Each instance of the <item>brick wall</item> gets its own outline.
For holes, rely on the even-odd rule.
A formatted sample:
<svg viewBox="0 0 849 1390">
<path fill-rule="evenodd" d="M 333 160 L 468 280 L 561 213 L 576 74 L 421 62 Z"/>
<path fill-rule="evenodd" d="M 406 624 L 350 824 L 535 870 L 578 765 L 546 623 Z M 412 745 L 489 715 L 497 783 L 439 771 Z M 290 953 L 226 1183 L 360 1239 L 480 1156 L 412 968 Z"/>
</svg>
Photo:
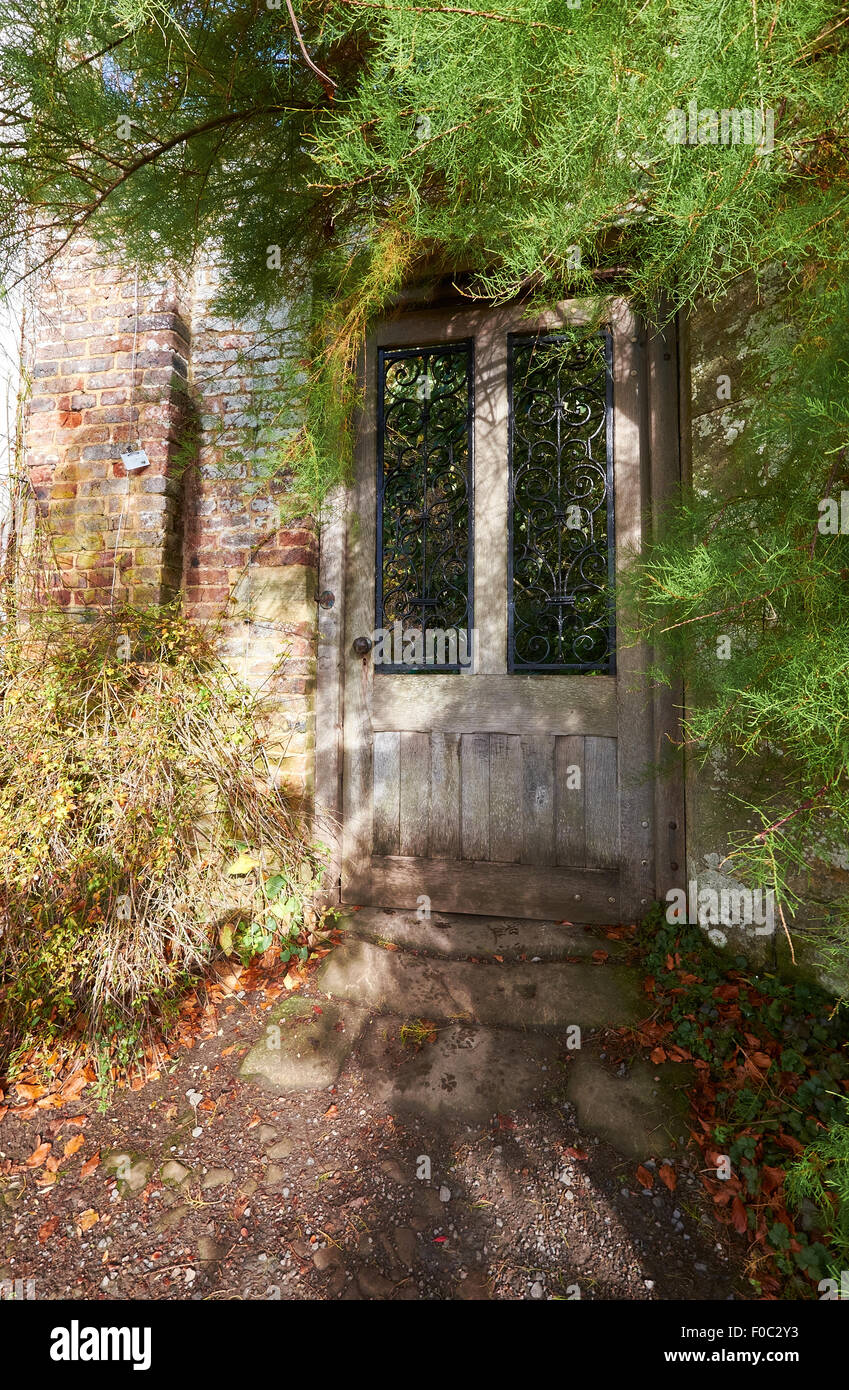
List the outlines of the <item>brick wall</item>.
<svg viewBox="0 0 849 1390">
<path fill-rule="evenodd" d="M 219 650 L 249 684 L 263 687 L 277 713 L 268 752 L 283 781 L 293 792 L 311 796 L 313 781 L 317 534 L 312 518 L 299 518 L 282 529 L 277 522 L 286 491 L 285 479 L 271 475 L 275 447 L 288 431 L 276 423 L 281 336 L 247 324 L 214 317 L 209 306 L 217 281 L 213 266 L 201 265 L 195 273 L 192 290 L 191 395 L 197 415 L 197 452 L 186 478 L 185 591 L 188 614 L 220 625 Z M 285 330 L 280 326 L 285 351 Z"/>
<path fill-rule="evenodd" d="M 209 308 L 216 281 L 214 267 L 201 264 L 189 277 L 137 282 L 133 271 L 109 262 L 88 244 L 65 254 L 40 297 L 38 317 L 28 345 L 32 387 L 26 409 L 25 460 L 47 547 L 47 583 L 55 600 L 75 614 L 113 602 L 140 605 L 165 602 L 181 591 L 188 616 L 214 625 L 219 652 L 241 678 L 267 694 L 272 712 L 267 749 L 274 776 L 295 795 L 310 798 L 312 785 L 317 539 L 314 522 L 307 517 L 280 528 L 279 515 L 286 482 L 269 476 L 275 443 L 284 430 L 273 428 L 274 391 L 280 367 L 280 336 L 265 340 L 252 325 L 216 319 Z M 151 466 L 127 476 L 119 454 L 137 441 L 147 451 Z"/>
<path fill-rule="evenodd" d="M 165 280 L 138 286 L 119 266 L 106 265 L 90 246 L 67 255 L 45 286 L 30 347 L 32 387 L 27 410 L 25 457 L 39 512 L 50 538 L 53 560 L 48 581 L 56 601 L 74 611 L 110 600 L 142 604 L 166 601 L 180 584 L 180 488 L 170 473 L 186 403 L 189 331 L 179 285 Z M 140 437 L 151 461 L 145 472 L 128 476 L 118 455 Z"/>
</svg>

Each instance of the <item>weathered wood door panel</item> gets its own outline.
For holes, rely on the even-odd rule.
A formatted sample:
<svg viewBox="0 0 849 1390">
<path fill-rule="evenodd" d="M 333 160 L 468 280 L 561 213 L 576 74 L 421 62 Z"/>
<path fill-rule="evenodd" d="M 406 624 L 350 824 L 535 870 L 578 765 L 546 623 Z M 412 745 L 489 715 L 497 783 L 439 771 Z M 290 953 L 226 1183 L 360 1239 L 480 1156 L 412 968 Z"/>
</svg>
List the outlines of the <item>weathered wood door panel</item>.
<svg viewBox="0 0 849 1390">
<path fill-rule="evenodd" d="M 616 866 L 619 857 L 616 738 L 485 732 L 476 733 L 395 731 L 375 733 L 373 764 L 373 853 L 439 859 L 598 868 Z"/>
<path fill-rule="evenodd" d="M 654 787 L 646 773 L 652 756 L 652 707 L 641 675 L 647 658 L 640 647 L 604 647 L 615 630 L 615 572 L 640 543 L 649 499 L 644 444 L 642 359 L 637 326 L 625 305 L 616 304 L 607 330 L 605 438 L 572 436 L 589 416 L 592 377 L 565 378 L 560 333 L 583 318 L 579 304 L 526 321 L 516 309 L 417 314 L 386 325 L 368 345 L 364 365 L 366 396 L 358 444 L 356 485 L 348 530 L 344 652 L 343 832 L 342 901 L 411 908 L 425 895 L 433 910 L 616 922 L 633 917 L 652 896 Z M 431 614 L 461 613 L 474 637 L 460 670 L 413 662 L 418 670 L 404 669 L 397 643 L 357 653 L 355 640 L 380 641 L 406 582 L 407 630 L 430 631 Z M 607 499 L 590 499 L 588 475 L 599 476 L 598 450 L 607 447 Z M 577 519 L 563 512 L 568 490 Z"/>
</svg>

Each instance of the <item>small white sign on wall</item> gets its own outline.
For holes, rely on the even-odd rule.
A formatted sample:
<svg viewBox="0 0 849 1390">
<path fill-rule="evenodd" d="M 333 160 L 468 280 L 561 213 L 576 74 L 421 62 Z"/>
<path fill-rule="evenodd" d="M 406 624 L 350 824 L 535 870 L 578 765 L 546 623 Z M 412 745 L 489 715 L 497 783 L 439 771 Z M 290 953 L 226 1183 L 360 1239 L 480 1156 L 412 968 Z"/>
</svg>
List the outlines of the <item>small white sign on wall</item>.
<svg viewBox="0 0 849 1390">
<path fill-rule="evenodd" d="M 135 450 L 130 450 L 121 454 L 121 460 L 127 472 L 135 471 L 143 468 L 149 466 L 150 461 L 144 449 L 139 449 Z"/>
</svg>

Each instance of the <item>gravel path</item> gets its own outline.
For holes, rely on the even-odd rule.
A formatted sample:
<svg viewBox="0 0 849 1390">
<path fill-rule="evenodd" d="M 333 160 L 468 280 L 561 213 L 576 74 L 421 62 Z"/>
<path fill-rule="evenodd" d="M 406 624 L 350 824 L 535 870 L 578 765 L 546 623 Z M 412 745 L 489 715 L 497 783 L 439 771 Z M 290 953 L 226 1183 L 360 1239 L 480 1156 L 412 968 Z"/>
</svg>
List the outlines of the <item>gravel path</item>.
<svg viewBox="0 0 849 1390">
<path fill-rule="evenodd" d="M 711 1219 L 696 1172 L 696 1155 L 683 1154 L 675 1163 L 676 1189 L 640 1186 L 635 1164 L 577 1128 L 573 1109 L 564 1102 L 493 1117 L 486 1125 L 439 1131 L 413 1119 L 398 1121 L 373 1097 L 355 1058 L 349 1062 L 335 1089 L 284 1097 L 266 1093 L 238 1076 L 242 1056 L 261 1032 L 267 1002 L 259 991 L 207 1012 L 206 1035 L 178 1056 L 172 1072 L 136 1090 L 117 1090 L 102 1113 L 90 1088 L 60 1110 L 37 1102 L 0 1122 L 0 1278 L 28 1280 L 36 1298 L 131 1299 L 724 1299 L 747 1296 L 739 1275 L 740 1248 Z"/>
</svg>

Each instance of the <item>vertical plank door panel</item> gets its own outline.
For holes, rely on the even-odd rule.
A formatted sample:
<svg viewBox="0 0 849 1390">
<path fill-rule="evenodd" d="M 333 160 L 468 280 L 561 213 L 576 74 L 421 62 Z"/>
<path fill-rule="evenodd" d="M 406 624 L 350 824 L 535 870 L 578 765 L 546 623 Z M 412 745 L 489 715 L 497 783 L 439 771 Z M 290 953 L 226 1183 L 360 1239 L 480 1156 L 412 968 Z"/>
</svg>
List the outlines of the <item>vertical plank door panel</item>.
<svg viewBox="0 0 849 1390">
<path fill-rule="evenodd" d="M 556 856 L 557 864 L 567 866 L 584 866 L 586 861 L 585 794 L 586 769 L 585 764 L 585 740 L 582 735 L 556 737 L 555 745 Z"/>
<path fill-rule="evenodd" d="M 382 732 L 374 735 L 373 773 L 373 823 L 374 853 L 382 855 L 398 854 L 400 842 L 399 827 L 400 797 L 400 734 L 396 732 Z"/>
<path fill-rule="evenodd" d="M 523 839 L 522 862 L 543 867 L 553 865 L 555 861 L 554 804 L 554 750 L 555 740 L 553 735 L 537 735 L 522 738 L 523 781 L 522 796 Z"/>
<path fill-rule="evenodd" d="M 424 732 L 402 732 L 400 736 L 400 772 L 399 839 L 401 855 L 427 858 L 429 841 L 430 799 L 430 737 Z"/>
<path fill-rule="evenodd" d="M 487 860 L 489 856 L 489 734 L 463 734 L 461 738 L 461 834 L 462 856 L 463 860 Z"/>
<path fill-rule="evenodd" d="M 522 822 L 520 812 L 522 800 L 522 763 L 521 740 L 519 736 L 492 733 L 489 737 L 490 775 L 489 828 L 489 859 L 499 862 L 520 862 L 522 847 Z"/>
<path fill-rule="evenodd" d="M 431 859 L 459 860 L 460 856 L 460 783 L 459 736 L 453 733 L 436 731 L 431 734 L 431 800 L 429 855 Z"/>
<path fill-rule="evenodd" d="M 616 866 L 619 856 L 619 807 L 617 789 L 617 739 L 586 737 L 586 769 L 585 787 L 586 809 L 586 842 L 587 864 L 591 867 Z"/>
</svg>

